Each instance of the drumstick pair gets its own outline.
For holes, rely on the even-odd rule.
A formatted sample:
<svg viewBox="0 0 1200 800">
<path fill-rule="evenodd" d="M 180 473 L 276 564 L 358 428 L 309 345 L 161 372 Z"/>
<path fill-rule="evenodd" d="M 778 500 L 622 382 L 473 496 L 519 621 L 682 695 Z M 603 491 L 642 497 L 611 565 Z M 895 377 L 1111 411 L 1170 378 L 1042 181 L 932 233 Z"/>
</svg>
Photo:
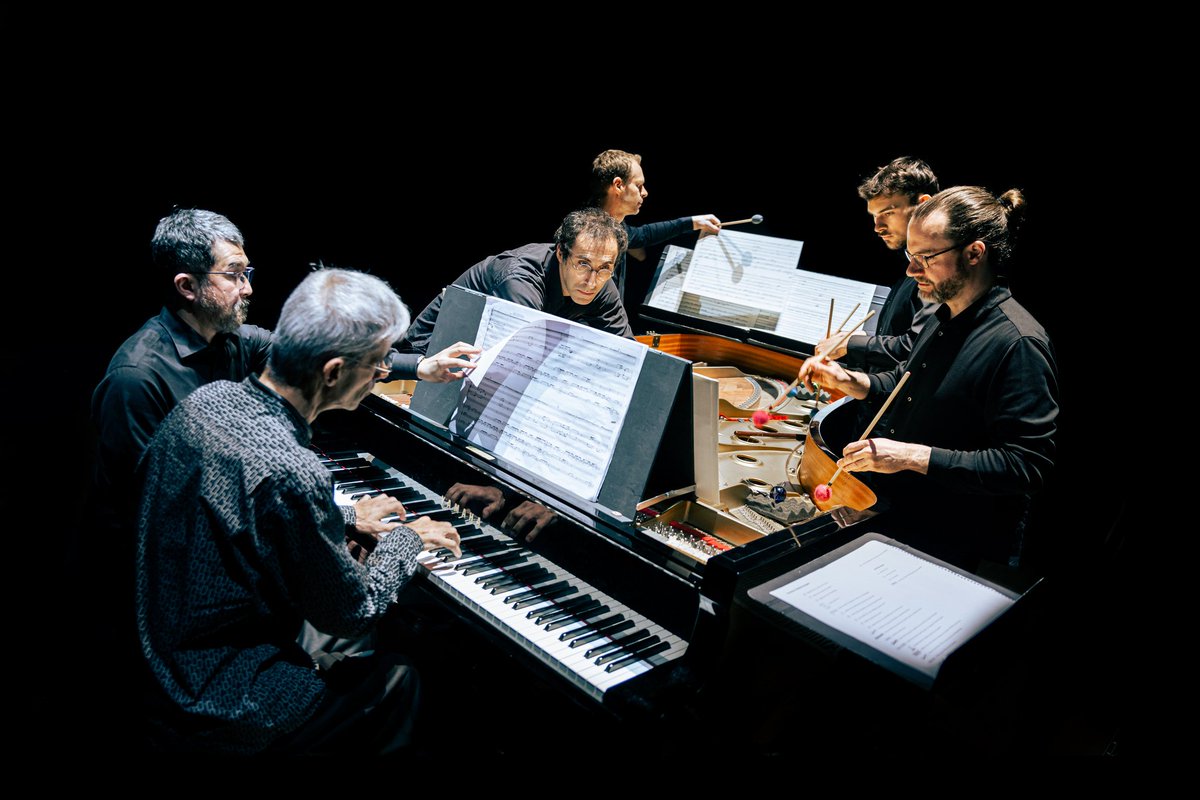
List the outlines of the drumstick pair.
<svg viewBox="0 0 1200 800">
<path fill-rule="evenodd" d="M 861 320 L 849 330 L 844 332 L 840 339 L 830 348 L 826 352 L 834 351 L 842 346 L 848 339 L 853 334 L 873 316 L 877 313 L 872 310 Z M 774 402 L 768 406 L 768 411 L 772 410 L 786 399 L 789 393 L 799 385 L 799 376 L 792 382 Z M 831 312 L 829 325 L 831 325 L 833 303 L 831 299 Z M 859 307 L 856 305 L 855 310 Z"/>
<path fill-rule="evenodd" d="M 862 441 L 867 439 L 872 430 L 880 420 L 910 376 L 910 372 L 906 371 L 901 378 L 877 413 L 857 441 Z M 831 495 L 832 486 L 843 470 L 839 466 L 829 481 L 814 488 L 814 498 L 823 501 L 828 500 Z"/>
</svg>

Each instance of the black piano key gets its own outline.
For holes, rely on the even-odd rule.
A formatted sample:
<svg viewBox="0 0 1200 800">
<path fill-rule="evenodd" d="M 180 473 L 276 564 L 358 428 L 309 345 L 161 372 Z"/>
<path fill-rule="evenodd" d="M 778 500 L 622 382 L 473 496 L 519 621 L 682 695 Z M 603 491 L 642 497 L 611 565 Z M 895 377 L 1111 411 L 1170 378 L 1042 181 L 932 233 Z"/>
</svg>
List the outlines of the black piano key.
<svg viewBox="0 0 1200 800">
<path fill-rule="evenodd" d="M 595 608 L 580 609 L 569 618 L 549 623 L 545 626 L 545 630 L 550 631 L 563 627 L 581 622 L 608 612 L 611 610 L 609 606 L 597 604 Z M 560 637 L 560 641 L 565 639 L 586 629 L 587 628 L 581 628 L 564 634 Z"/>
<path fill-rule="evenodd" d="M 556 576 L 556 574 L 543 569 L 542 573 L 531 576 L 525 576 L 502 583 L 498 583 L 494 586 L 490 588 L 490 594 L 495 595 L 511 590 L 520 586 L 531 586 L 553 580 Z"/>
<path fill-rule="evenodd" d="M 660 637 L 656 635 L 647 638 L 643 638 L 635 644 L 625 647 L 623 646 L 596 659 L 594 663 L 598 666 L 602 666 L 608 663 L 622 659 L 629 655 L 635 655 L 642 649 L 648 649 L 661 641 Z"/>
<path fill-rule="evenodd" d="M 541 595 L 543 591 L 555 590 L 561 587 L 568 587 L 570 584 L 566 581 L 562 581 L 542 587 L 531 589 L 527 591 L 507 596 L 503 600 L 504 604 L 521 601 L 537 596 Z"/>
<path fill-rule="evenodd" d="M 334 470 L 359 469 L 368 467 L 376 469 L 379 473 L 388 474 L 373 465 L 370 460 L 357 456 L 337 459 L 331 459 L 327 461 L 323 461 L 329 469 Z"/>
<path fill-rule="evenodd" d="M 512 609 L 517 610 L 551 600 L 578 592 L 578 588 L 572 585 L 568 584 L 564 581 L 564 585 L 560 588 L 553 588 L 549 587 L 539 592 L 540 596 L 517 602 L 513 604 Z"/>
<path fill-rule="evenodd" d="M 360 486 L 372 488 L 380 488 L 377 483 L 393 483 L 401 487 L 408 486 L 398 478 L 390 477 L 386 480 L 376 479 L 361 479 L 355 480 L 337 481 L 337 488 L 340 490 L 347 490 Z"/>
<path fill-rule="evenodd" d="M 369 464 L 351 466 L 337 465 L 328 467 L 330 476 L 335 482 L 345 480 L 379 480 L 391 477 L 387 472 Z"/>
<path fill-rule="evenodd" d="M 364 460 L 359 454 L 360 451 L 348 449 L 340 449 L 336 450 L 324 450 L 320 451 L 319 458 L 323 463 L 350 460 Z"/>
<path fill-rule="evenodd" d="M 606 626 L 602 628 L 595 628 L 592 633 L 587 634 L 572 639 L 569 644 L 570 648 L 575 648 L 609 635 L 615 633 L 634 627 L 636 624 L 633 620 L 623 619 L 623 621 Z M 561 638 L 569 638 L 576 635 L 580 631 L 568 631 Z"/>
<path fill-rule="evenodd" d="M 486 555 L 490 553 L 499 552 L 508 549 L 519 548 L 521 545 L 510 540 L 503 540 L 485 539 L 478 541 L 472 541 L 469 545 L 468 549 L 472 555 Z"/>
<path fill-rule="evenodd" d="M 556 612 L 543 614 L 535 618 L 535 624 L 544 625 L 544 630 L 551 631 L 557 628 L 551 626 L 557 623 L 566 624 L 578 623 L 583 620 L 585 615 L 595 612 L 603 605 L 600 600 L 592 598 L 586 603 Z"/>
<path fill-rule="evenodd" d="M 632 643 L 650 636 L 649 630 L 642 628 L 631 632 L 622 637 L 610 637 L 613 641 L 591 648 L 585 652 L 585 657 L 590 658 L 594 655 L 599 655 L 607 652 L 615 648 L 622 648 L 626 644 Z"/>
<path fill-rule="evenodd" d="M 670 649 L 671 643 L 667 641 L 660 641 L 652 646 L 638 651 L 606 666 L 605 671 L 610 673 L 629 665 L 639 661 L 643 661 L 656 654 Z"/>
<path fill-rule="evenodd" d="M 488 589 L 506 581 L 521 581 L 527 576 L 532 576 L 546 573 L 546 569 L 539 564 L 527 564 L 507 570 L 503 575 L 491 576 L 483 576 L 476 578 L 475 583 L 482 584 L 481 588 Z"/>
<path fill-rule="evenodd" d="M 554 609 L 545 609 L 532 611 L 527 614 L 527 618 L 535 618 L 535 624 L 541 624 L 545 621 L 551 621 L 567 614 L 571 614 L 575 610 L 591 602 L 597 602 L 589 595 L 582 595 L 555 605 Z"/>
<path fill-rule="evenodd" d="M 513 553 L 489 556 L 481 559 L 481 563 L 468 567 L 461 572 L 465 577 L 483 571 L 497 569 L 521 564 L 527 561 L 530 555 L 529 551 L 518 551 Z"/>
<path fill-rule="evenodd" d="M 613 626 L 624 621 L 626 617 L 620 613 L 614 613 L 612 615 L 591 620 L 583 627 L 566 632 L 559 636 L 560 640 L 572 639 L 594 632 L 601 635 L 607 630 Z M 576 646 L 573 642 L 572 647 Z"/>
</svg>

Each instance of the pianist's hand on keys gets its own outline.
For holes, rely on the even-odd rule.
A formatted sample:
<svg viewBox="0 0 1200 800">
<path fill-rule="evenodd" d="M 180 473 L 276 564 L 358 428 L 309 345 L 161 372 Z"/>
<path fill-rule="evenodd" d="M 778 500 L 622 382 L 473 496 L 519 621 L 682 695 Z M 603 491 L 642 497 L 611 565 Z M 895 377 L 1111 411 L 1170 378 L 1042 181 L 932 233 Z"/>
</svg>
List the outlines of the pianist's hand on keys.
<svg viewBox="0 0 1200 800">
<path fill-rule="evenodd" d="M 418 534 L 423 542 L 423 550 L 428 551 L 445 548 L 453 552 L 456 558 L 461 557 L 460 534 L 450 522 L 436 521 L 424 516 L 413 520 L 407 520 L 403 524 Z"/>
</svg>

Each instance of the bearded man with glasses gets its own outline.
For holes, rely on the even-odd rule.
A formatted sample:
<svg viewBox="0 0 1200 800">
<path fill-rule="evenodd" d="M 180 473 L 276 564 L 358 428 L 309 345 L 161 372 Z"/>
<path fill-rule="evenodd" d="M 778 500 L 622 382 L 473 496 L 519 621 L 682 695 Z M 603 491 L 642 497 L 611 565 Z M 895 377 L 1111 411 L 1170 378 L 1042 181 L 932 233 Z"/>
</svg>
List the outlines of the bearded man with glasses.
<svg viewBox="0 0 1200 800">
<path fill-rule="evenodd" d="M 1027 540 L 1030 500 L 1044 485 L 1055 463 L 1060 401 L 1055 353 L 1045 330 L 1013 297 L 1007 285 L 1013 262 L 1013 239 L 1025 212 L 1025 196 L 1015 188 L 998 197 L 981 187 L 956 187 L 938 193 L 913 211 L 907 230 L 908 271 L 922 299 L 939 304 L 904 361 L 892 370 L 871 375 L 847 370 L 819 355 L 805 361 L 798 378 L 834 387 L 855 398 L 876 403 L 889 396 L 906 371 L 911 375 L 868 440 L 847 443 L 837 464 L 845 471 L 863 473 L 881 499 L 881 528 L 895 538 L 974 572 L 1019 568 Z M 838 522 L 851 523 L 856 515 L 834 510 Z"/>
</svg>

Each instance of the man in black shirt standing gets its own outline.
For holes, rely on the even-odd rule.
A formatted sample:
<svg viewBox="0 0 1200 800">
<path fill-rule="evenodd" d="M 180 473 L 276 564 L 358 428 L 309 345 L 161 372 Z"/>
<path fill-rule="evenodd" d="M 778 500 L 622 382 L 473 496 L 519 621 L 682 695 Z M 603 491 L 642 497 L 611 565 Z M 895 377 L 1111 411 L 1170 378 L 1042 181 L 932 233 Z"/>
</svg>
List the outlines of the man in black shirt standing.
<svg viewBox="0 0 1200 800">
<path fill-rule="evenodd" d="M 918 296 L 916 282 L 906 275 L 893 286 L 880 313 L 874 334 L 857 333 L 835 349 L 841 338 L 838 333 L 817 344 L 817 352 L 826 353 L 831 359 L 846 356 L 849 363 L 872 372 L 892 369 L 900 362 L 906 360 L 913 344 L 936 304 L 923 300 Z M 938 179 L 926 162 L 916 158 L 900 157 L 881 168 L 858 187 L 858 194 L 866 203 L 875 231 L 889 250 L 902 251 L 906 248 L 908 222 L 914 210 L 939 190 Z"/>
<path fill-rule="evenodd" d="M 798 377 L 834 387 L 857 399 L 887 397 L 907 370 L 912 375 L 869 440 L 848 443 L 838 463 L 845 471 L 883 473 L 869 478 L 881 497 L 887 529 L 898 539 L 975 572 L 984 561 L 1018 567 L 1030 495 L 1041 488 L 1054 464 L 1059 398 L 1057 368 L 1049 338 L 1040 324 L 1014 299 L 1006 285 L 1014 231 L 1026 208 L 1023 194 L 1013 189 L 998 198 L 980 187 L 954 187 L 936 195 L 913 212 L 908 229 L 909 276 L 916 281 L 920 297 L 939 304 L 914 345 L 908 359 L 893 370 L 872 375 L 848 371 L 818 355 L 805 361 Z"/>
<path fill-rule="evenodd" d="M 705 214 L 634 226 L 629 225 L 625 218 L 638 215 L 648 194 L 644 172 L 641 165 L 641 155 L 618 150 L 606 150 L 595 158 L 592 166 L 590 204 L 605 211 L 623 226 L 628 236 L 627 251 L 618 260 L 614 270 L 613 282 L 622 301 L 626 302 L 626 253 L 641 262 L 646 258 L 645 248 L 660 244 L 693 230 L 714 234 L 720 231 L 720 221 L 715 215 Z"/>
</svg>

